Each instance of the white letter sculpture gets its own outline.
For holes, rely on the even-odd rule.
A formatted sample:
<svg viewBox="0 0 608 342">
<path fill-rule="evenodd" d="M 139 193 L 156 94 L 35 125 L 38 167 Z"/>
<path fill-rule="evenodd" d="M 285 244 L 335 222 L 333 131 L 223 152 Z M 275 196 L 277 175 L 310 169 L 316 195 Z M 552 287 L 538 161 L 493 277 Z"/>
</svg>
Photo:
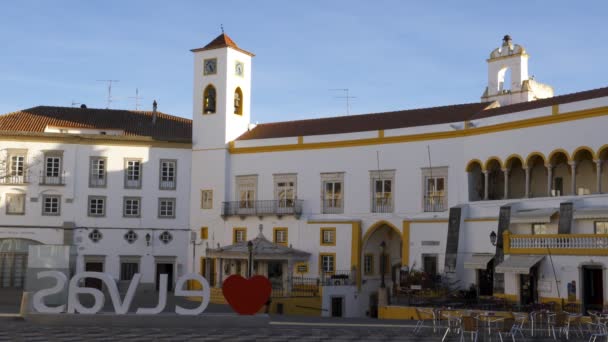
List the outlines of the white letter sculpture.
<svg viewBox="0 0 608 342">
<path fill-rule="evenodd" d="M 179 278 L 176 284 L 174 294 L 176 297 L 181 296 L 202 296 L 202 301 L 200 306 L 194 309 L 187 309 L 180 306 L 176 304 L 175 312 L 180 315 L 197 315 L 203 312 L 207 307 L 209 303 L 210 297 L 210 291 L 209 284 L 205 278 L 198 274 L 194 273 L 189 273 Z M 183 290 L 184 283 L 190 279 L 198 281 L 202 285 L 202 290 L 198 291 Z"/>
<path fill-rule="evenodd" d="M 167 291 L 167 281 L 168 277 L 167 274 L 160 274 L 159 285 L 159 298 L 157 306 L 154 308 L 138 308 L 135 314 L 158 314 L 162 312 L 166 305 Z"/>
<path fill-rule="evenodd" d="M 113 283 L 113 279 L 107 274 L 99 272 L 83 272 L 75 275 L 70 281 L 69 286 L 68 309 L 68 313 L 73 313 L 78 312 L 84 314 L 94 314 L 100 311 L 103 307 L 105 300 L 103 293 L 100 290 L 92 288 L 80 287 L 77 285 L 81 278 L 94 278 L 99 279 L 106 283 L 106 285 Z M 94 298 L 94 305 L 89 308 L 83 306 L 80 302 L 78 296 L 80 294 L 91 294 Z"/>
<path fill-rule="evenodd" d="M 141 274 L 137 273 L 138 274 L 134 274 L 124 299 L 122 303 L 121 302 L 118 290 L 115 282 L 113 282 L 106 284 L 115 310 L 116 314 L 126 314 L 131 304 L 141 277 Z"/>
<path fill-rule="evenodd" d="M 53 287 L 41 290 L 35 293 L 34 294 L 32 300 L 34 309 L 38 312 L 43 313 L 62 313 L 65 309 L 65 304 L 54 307 L 49 307 L 45 305 L 44 300 L 43 302 L 44 297 L 60 293 L 64 289 L 67 282 L 67 278 L 65 274 L 61 272 L 57 271 L 42 271 L 37 274 L 37 279 L 51 277 L 56 279 L 56 283 Z"/>
</svg>

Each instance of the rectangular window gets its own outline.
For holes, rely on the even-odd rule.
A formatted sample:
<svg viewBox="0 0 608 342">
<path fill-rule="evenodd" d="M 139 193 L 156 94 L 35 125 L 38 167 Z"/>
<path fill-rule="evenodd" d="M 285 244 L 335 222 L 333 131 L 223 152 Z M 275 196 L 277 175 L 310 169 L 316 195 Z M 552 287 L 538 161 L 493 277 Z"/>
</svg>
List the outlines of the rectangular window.
<svg viewBox="0 0 608 342">
<path fill-rule="evenodd" d="M 133 276 L 137 273 L 139 272 L 139 264 L 135 262 L 122 262 L 120 268 L 120 280 L 123 281 L 128 281 L 132 280 Z"/>
<path fill-rule="evenodd" d="M 321 178 L 322 190 L 321 188 L 322 200 L 322 213 L 328 214 L 335 213 L 343 213 L 344 204 L 343 201 L 343 183 L 344 173 L 322 173 Z"/>
<path fill-rule="evenodd" d="M 423 271 L 429 275 L 434 276 L 438 273 L 437 272 L 438 256 L 434 254 L 423 254 L 422 257 L 423 267 Z"/>
<path fill-rule="evenodd" d="M 295 199 L 297 198 L 296 191 L 297 175 L 293 174 L 283 174 L 279 175 L 274 175 L 275 195 L 275 200 L 278 201 L 278 208 L 293 208 L 295 203 Z"/>
<path fill-rule="evenodd" d="M 208 238 L 208 227 L 201 227 L 200 230 L 200 239 L 203 240 L 207 240 Z"/>
<path fill-rule="evenodd" d="M 125 188 L 141 188 L 142 170 L 142 164 L 141 160 L 137 159 L 126 159 L 125 162 Z"/>
<path fill-rule="evenodd" d="M 233 243 L 237 243 L 246 241 L 247 239 L 246 232 L 246 228 L 233 228 Z"/>
<path fill-rule="evenodd" d="M 201 208 L 204 209 L 212 209 L 213 205 L 213 190 L 201 190 Z"/>
<path fill-rule="evenodd" d="M 257 175 L 253 175 L 249 176 L 236 176 L 236 187 L 237 193 L 236 195 L 239 203 L 238 206 L 239 212 L 246 212 L 253 211 L 256 199 L 257 185 Z"/>
<path fill-rule="evenodd" d="M 52 151 L 50 152 L 46 151 L 44 158 L 44 166 L 43 176 L 41 180 L 42 184 L 47 185 L 63 185 L 64 183 L 61 175 L 62 173 L 62 151 Z"/>
<path fill-rule="evenodd" d="M 90 157 L 89 187 L 93 188 L 102 187 L 106 187 L 106 181 L 107 159 L 104 157 Z"/>
<path fill-rule="evenodd" d="M 124 197 L 123 200 L 123 216 L 126 217 L 140 217 L 141 215 L 141 198 L 139 197 Z"/>
<path fill-rule="evenodd" d="M 4 170 L 0 172 L 0 173 L 4 173 L 0 179 L 0 183 L 9 184 L 22 184 L 27 183 L 25 165 L 27 150 L 8 149 L 8 156 Z"/>
<path fill-rule="evenodd" d="M 159 198 L 159 209 L 158 214 L 159 218 L 175 218 L 176 203 L 176 199 L 174 198 Z"/>
<path fill-rule="evenodd" d="M 162 159 L 160 162 L 160 190 L 176 190 L 176 168 L 177 160 L 168 160 Z"/>
<path fill-rule="evenodd" d="M 21 215 L 25 214 L 25 194 L 5 194 L 6 206 L 6 214 L 11 215 Z"/>
<path fill-rule="evenodd" d="M 96 217 L 100 217 L 105 216 L 105 204 L 106 198 L 101 196 L 89 196 L 88 201 L 88 215 L 91 216 Z"/>
<path fill-rule="evenodd" d="M 549 234 L 547 227 L 547 225 L 543 223 L 535 223 L 533 224 L 532 225 L 532 234 L 536 235 L 545 234 Z"/>
<path fill-rule="evenodd" d="M 46 177 L 59 177 L 60 173 L 61 161 L 61 157 L 57 156 L 48 156 L 45 158 L 46 162 L 45 173 Z"/>
<path fill-rule="evenodd" d="M 319 269 L 320 269 L 322 273 L 335 273 L 335 254 L 333 253 L 321 253 L 320 256 L 320 265 Z"/>
<path fill-rule="evenodd" d="M 61 196 L 55 195 L 43 195 L 42 198 L 42 215 L 47 216 L 56 216 L 60 215 L 60 210 Z"/>
<path fill-rule="evenodd" d="M 321 228 L 320 231 L 320 245 L 325 246 L 335 246 L 336 244 L 336 228 L 332 227 L 330 228 Z"/>
<path fill-rule="evenodd" d="M 308 263 L 304 262 L 300 263 L 298 263 L 295 265 L 295 269 L 296 273 L 300 274 L 304 274 L 308 273 L 309 269 Z"/>
<path fill-rule="evenodd" d="M 287 246 L 288 242 L 288 228 L 274 228 L 273 235 L 273 241 L 275 244 L 279 244 Z"/>
<path fill-rule="evenodd" d="M 25 156 L 23 155 L 11 155 L 9 161 L 9 175 L 12 176 L 20 176 L 24 175 L 25 169 L 24 170 Z"/>
<path fill-rule="evenodd" d="M 364 274 L 367 275 L 373 275 L 374 271 L 374 259 L 373 254 L 365 254 L 364 259 Z"/>
<path fill-rule="evenodd" d="M 595 224 L 595 234 L 608 234 L 608 221 L 596 221 Z"/>
<path fill-rule="evenodd" d="M 372 212 L 379 213 L 389 213 L 393 211 L 393 195 L 394 171 L 371 171 L 372 191 Z"/>
</svg>

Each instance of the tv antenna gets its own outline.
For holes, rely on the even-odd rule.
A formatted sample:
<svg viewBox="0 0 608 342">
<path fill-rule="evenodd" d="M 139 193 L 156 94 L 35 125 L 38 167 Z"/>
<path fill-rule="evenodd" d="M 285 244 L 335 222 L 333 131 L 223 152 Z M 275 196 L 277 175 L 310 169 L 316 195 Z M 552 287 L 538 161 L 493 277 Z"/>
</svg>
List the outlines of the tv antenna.
<svg viewBox="0 0 608 342">
<path fill-rule="evenodd" d="M 333 97 L 336 98 L 345 99 L 346 103 L 346 114 L 349 115 L 350 113 L 350 100 L 353 99 L 358 98 L 355 96 L 350 96 L 349 93 L 349 88 L 336 88 L 334 89 L 330 89 L 330 91 L 340 91 L 344 92 L 344 96 L 337 96 Z"/>
<path fill-rule="evenodd" d="M 81 104 L 82 103 L 78 103 L 73 100 L 72 99 L 71 106 L 72 107 L 74 107 Z"/>
<path fill-rule="evenodd" d="M 139 96 L 138 89 L 139 88 L 136 88 L 135 95 L 134 97 L 129 97 L 129 99 L 134 99 L 135 101 L 135 109 L 136 111 L 139 110 L 139 100 L 144 99 L 144 98 Z"/>
<path fill-rule="evenodd" d="M 116 82 L 119 82 L 119 80 L 96 80 L 99 82 L 107 82 L 108 86 L 108 91 L 107 100 L 106 109 L 109 109 L 112 101 L 112 97 L 111 93 L 112 89 L 112 84 Z"/>
</svg>

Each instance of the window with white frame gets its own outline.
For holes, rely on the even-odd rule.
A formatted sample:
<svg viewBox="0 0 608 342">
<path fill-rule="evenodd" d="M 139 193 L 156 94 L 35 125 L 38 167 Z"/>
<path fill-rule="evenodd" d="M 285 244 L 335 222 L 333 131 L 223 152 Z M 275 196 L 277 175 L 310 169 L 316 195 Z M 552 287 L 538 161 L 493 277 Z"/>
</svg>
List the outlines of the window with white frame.
<svg viewBox="0 0 608 342">
<path fill-rule="evenodd" d="M 123 200 L 123 216 L 126 217 L 140 217 L 141 215 L 141 198 L 139 197 L 125 197 Z"/>
<path fill-rule="evenodd" d="M 42 198 L 42 215 L 49 216 L 56 216 L 60 215 L 60 210 L 61 196 L 57 195 L 43 195 Z"/>
<path fill-rule="evenodd" d="M 8 193 L 5 195 L 6 207 L 6 214 L 11 215 L 25 215 L 25 194 L 19 193 Z"/>
<path fill-rule="evenodd" d="M 130 244 L 132 244 L 137 240 L 138 236 L 133 230 L 129 230 L 124 236 L 125 240 Z"/>
<path fill-rule="evenodd" d="M 344 173 L 340 172 L 341 173 L 322 173 L 321 178 L 322 190 L 321 188 L 322 200 L 322 212 L 327 214 L 334 213 L 343 213 L 344 206 L 343 199 L 344 198 L 343 193 Z"/>
<path fill-rule="evenodd" d="M 374 261 L 373 254 L 365 254 L 364 259 L 364 274 L 367 275 L 372 275 L 374 271 Z"/>
<path fill-rule="evenodd" d="M 288 243 L 288 229 L 286 228 L 275 228 L 274 231 L 274 241 L 272 241 L 276 244 L 287 245 Z"/>
<path fill-rule="evenodd" d="M 173 160 L 161 159 L 160 164 L 160 190 L 172 190 L 176 189 L 176 167 L 177 161 Z"/>
<path fill-rule="evenodd" d="M 431 168 L 422 168 L 423 190 L 423 210 L 426 212 L 438 212 L 447 210 L 447 185 L 448 167 L 433 167 Z"/>
<path fill-rule="evenodd" d="M 105 187 L 107 183 L 106 182 L 106 177 L 107 159 L 104 157 L 91 157 L 90 160 L 89 186 L 94 188 L 95 187 Z"/>
<path fill-rule="evenodd" d="M 176 199 L 174 198 L 159 198 L 159 202 L 158 215 L 159 218 L 175 218 L 175 211 Z"/>
<path fill-rule="evenodd" d="M 171 242 L 173 238 L 171 234 L 167 231 L 165 231 L 159 235 L 159 239 L 165 244 L 167 244 Z"/>
<path fill-rule="evenodd" d="M 201 208 L 204 209 L 212 209 L 213 207 L 213 190 L 201 190 Z"/>
<path fill-rule="evenodd" d="M 239 204 L 239 210 L 244 210 L 253 209 L 255 204 L 256 199 L 257 185 L 257 175 L 251 175 L 247 176 L 237 176 L 236 181 L 237 197 Z"/>
<path fill-rule="evenodd" d="M 5 168 L 3 176 L 0 180 L 1 183 L 10 184 L 21 184 L 26 183 L 26 173 L 25 164 L 26 160 L 27 150 L 23 149 L 8 149 L 8 156 Z"/>
<path fill-rule="evenodd" d="M 595 234 L 608 234 L 608 221 L 597 221 L 594 223 L 595 229 Z"/>
<path fill-rule="evenodd" d="M 278 208 L 290 208 L 294 207 L 295 201 L 297 197 L 296 187 L 297 181 L 297 174 L 278 174 L 274 176 L 275 198 L 278 202 Z"/>
<path fill-rule="evenodd" d="M 141 188 L 142 170 L 142 163 L 140 159 L 125 159 L 125 188 Z"/>
<path fill-rule="evenodd" d="M 546 224 L 544 223 L 533 223 L 532 226 L 532 234 L 537 235 L 545 234 L 549 234 L 548 228 Z"/>
<path fill-rule="evenodd" d="M 234 228 L 233 231 L 233 243 L 238 243 L 246 241 L 246 228 Z"/>
<path fill-rule="evenodd" d="M 106 200 L 105 196 L 89 196 L 88 201 L 88 215 L 94 217 L 100 217 L 105 216 L 105 208 Z"/>
<path fill-rule="evenodd" d="M 335 255 L 333 254 L 322 254 L 320 255 L 321 263 L 321 271 L 324 273 L 334 273 L 335 271 Z"/>
<path fill-rule="evenodd" d="M 395 170 L 385 170 L 383 171 L 370 171 L 370 174 L 372 186 L 372 212 L 379 213 L 389 213 L 393 211 L 393 191 Z"/>
<path fill-rule="evenodd" d="M 47 185 L 62 185 L 63 183 L 61 175 L 62 171 L 62 165 L 63 151 L 46 151 L 44 159 L 44 176 L 42 180 L 42 184 Z"/>
</svg>

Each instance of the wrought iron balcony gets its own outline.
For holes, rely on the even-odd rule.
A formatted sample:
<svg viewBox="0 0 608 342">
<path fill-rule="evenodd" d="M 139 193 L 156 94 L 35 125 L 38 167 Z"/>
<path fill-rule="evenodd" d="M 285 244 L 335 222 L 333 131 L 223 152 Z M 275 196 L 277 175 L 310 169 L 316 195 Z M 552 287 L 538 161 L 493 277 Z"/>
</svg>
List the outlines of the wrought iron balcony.
<svg viewBox="0 0 608 342">
<path fill-rule="evenodd" d="M 0 177 L 0 184 L 5 185 L 22 185 L 30 183 L 29 178 L 29 174 L 25 171 L 20 174 L 7 175 Z"/>
<path fill-rule="evenodd" d="M 528 254 L 545 255 L 549 254 L 562 255 L 608 255 L 608 234 L 538 234 L 534 235 L 524 234 L 526 235 L 512 234 L 506 232 L 503 237 L 505 254 Z"/>
<path fill-rule="evenodd" d="M 53 176 L 41 175 L 39 181 L 39 185 L 52 186 L 62 186 L 66 185 L 66 179 L 65 174 L 62 174 L 58 176 Z"/>
<path fill-rule="evenodd" d="M 392 213 L 393 211 L 393 207 L 392 198 L 377 198 L 373 200 L 372 205 L 372 212 L 375 213 Z"/>
<path fill-rule="evenodd" d="M 428 195 L 424 197 L 424 211 L 427 212 L 440 212 L 445 211 L 447 210 L 446 203 L 446 199 L 444 195 Z"/>
<path fill-rule="evenodd" d="M 263 216 L 274 215 L 278 216 L 293 215 L 299 218 L 302 213 L 303 200 L 260 200 L 258 201 L 249 200 L 239 201 L 222 202 L 222 217 L 235 216 Z"/>
<path fill-rule="evenodd" d="M 333 199 L 324 199 L 323 202 L 323 213 L 326 214 L 336 214 L 343 213 L 344 210 L 343 205 L 343 200 L 340 198 L 335 198 Z"/>
</svg>

